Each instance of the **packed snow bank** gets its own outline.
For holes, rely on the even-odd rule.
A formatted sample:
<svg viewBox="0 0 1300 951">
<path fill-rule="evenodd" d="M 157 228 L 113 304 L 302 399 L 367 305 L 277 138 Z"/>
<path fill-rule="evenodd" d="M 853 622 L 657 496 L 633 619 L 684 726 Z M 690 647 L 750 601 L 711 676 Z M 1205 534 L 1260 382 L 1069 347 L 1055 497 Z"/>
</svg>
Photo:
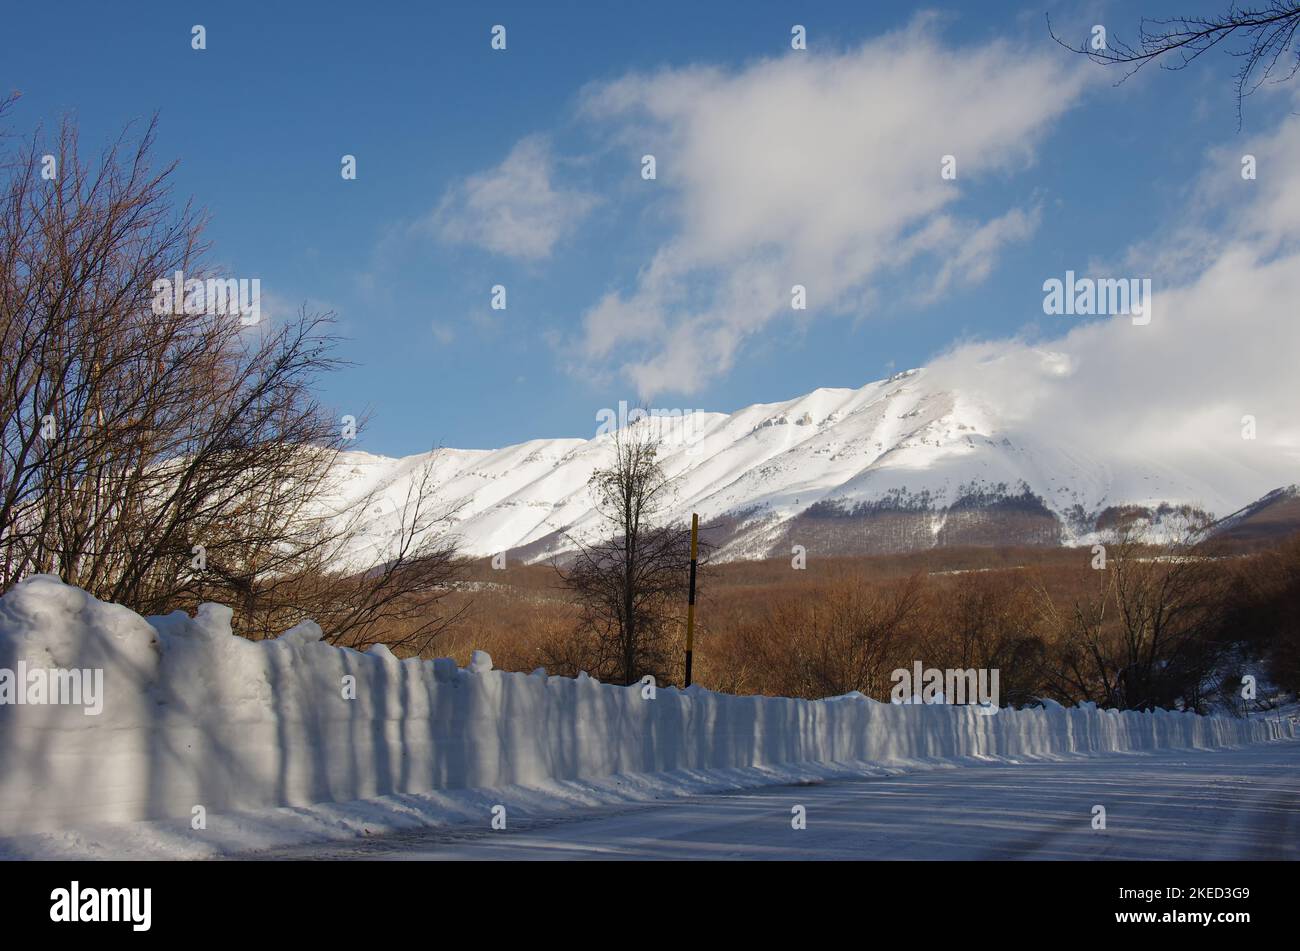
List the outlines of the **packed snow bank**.
<svg viewBox="0 0 1300 951">
<path fill-rule="evenodd" d="M 45 575 L 27 580 L 0 599 L 0 670 L 34 676 L 41 671 L 102 671 L 102 695 L 75 703 L 7 702 L 0 706 L 0 836 L 16 836 L 96 823 L 191 818 L 199 806 L 208 815 L 481 787 L 526 786 L 618 775 L 779 766 L 783 764 L 873 762 L 1224 746 L 1294 735 L 1290 721 L 1239 720 L 1170 713 L 1144 714 L 1057 707 L 983 715 L 970 707 L 883 705 L 856 694 L 822 701 L 727 696 L 696 689 L 661 688 L 649 699 L 641 687 L 611 687 L 586 677 L 570 679 L 495 671 L 484 653 L 464 670 L 449 660 L 399 660 L 381 646 L 364 653 L 327 646 L 317 625 L 306 621 L 272 641 L 252 642 L 231 635 L 229 608 L 204 604 L 193 619 L 182 612 L 148 620 Z M 51 675 L 43 700 L 53 699 L 57 678 Z"/>
</svg>

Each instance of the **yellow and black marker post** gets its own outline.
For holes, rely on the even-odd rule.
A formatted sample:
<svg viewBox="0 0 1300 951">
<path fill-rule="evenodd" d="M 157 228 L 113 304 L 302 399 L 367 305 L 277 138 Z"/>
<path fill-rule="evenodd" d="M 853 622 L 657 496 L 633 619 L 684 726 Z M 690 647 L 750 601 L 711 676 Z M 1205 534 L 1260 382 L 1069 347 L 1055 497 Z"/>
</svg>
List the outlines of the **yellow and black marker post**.
<svg viewBox="0 0 1300 951">
<path fill-rule="evenodd" d="M 692 513 L 688 608 L 686 638 L 685 679 L 685 686 L 690 687 L 692 676 L 693 638 L 696 586 L 698 529 L 698 514 Z"/>
</svg>

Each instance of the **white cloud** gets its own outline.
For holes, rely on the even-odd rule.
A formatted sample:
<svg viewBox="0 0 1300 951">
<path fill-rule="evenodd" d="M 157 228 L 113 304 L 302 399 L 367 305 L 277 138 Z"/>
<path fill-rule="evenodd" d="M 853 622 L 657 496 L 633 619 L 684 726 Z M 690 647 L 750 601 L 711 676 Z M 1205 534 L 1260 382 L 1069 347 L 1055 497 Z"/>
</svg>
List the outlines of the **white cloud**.
<svg viewBox="0 0 1300 951">
<path fill-rule="evenodd" d="M 921 301 L 928 302 L 938 299 L 955 284 L 974 285 L 987 278 L 1003 245 L 1027 239 L 1037 228 L 1040 216 L 1038 207 L 1028 210 L 1016 208 L 1005 214 L 973 229 L 963 228 L 960 244 L 944 261 L 930 288 L 921 295 Z"/>
<path fill-rule="evenodd" d="M 668 390 L 690 393 L 730 367 L 748 338 L 789 315 L 791 285 L 807 286 L 810 310 L 845 311 L 872 297 L 872 284 L 886 272 L 925 259 L 938 273 L 922 297 L 985 278 L 1004 244 L 1028 237 L 1038 220 L 1035 207 L 1001 209 L 985 221 L 964 220 L 949 211 L 958 197 L 995 175 L 1021 169 L 1032 160 L 1035 143 L 1076 99 L 1087 79 L 1066 57 L 1026 53 L 1006 43 L 954 48 L 943 44 L 920 22 L 902 32 L 880 37 L 847 54 L 795 53 L 733 70 L 690 68 L 628 77 L 587 90 L 583 113 L 598 123 L 611 124 L 622 138 L 658 142 L 658 186 L 672 194 L 679 229 L 659 249 L 628 292 L 607 294 L 586 314 L 579 352 L 591 365 L 616 361 L 644 397 Z M 956 156 L 958 180 L 942 181 L 939 166 L 944 155 Z"/>
<path fill-rule="evenodd" d="M 558 189 L 552 182 L 555 160 L 547 140 L 535 135 L 519 141 L 501 164 L 487 172 L 471 176 L 449 190 L 426 224 L 444 241 L 478 246 L 492 252 L 521 259 L 536 260 L 547 258 L 558 241 L 571 232 L 596 204 L 595 196 L 576 190 Z"/>
<path fill-rule="evenodd" d="M 1187 192 L 1185 219 L 1157 230 L 1149 241 L 1134 246 L 1111 277 L 1152 277 L 1155 300 L 1151 324 L 1136 327 L 1126 318 L 1043 318 L 1077 325 L 1047 345 L 1004 340 L 959 346 L 929 367 L 937 382 L 983 399 L 1022 431 L 1065 432 L 1080 449 L 1114 462 L 1126 456 L 1173 461 L 1195 455 L 1195 472 L 1230 483 L 1243 478 L 1257 491 L 1300 480 L 1300 376 L 1295 367 L 1300 348 L 1300 171 L 1288 157 L 1300 153 L 1300 119 L 1290 117 L 1275 130 L 1231 149 L 1209 153 L 1204 174 Z M 1241 153 L 1257 154 L 1261 174 L 1255 182 L 1241 180 Z M 1256 440 L 1241 439 L 1242 416 L 1256 416 Z"/>
</svg>

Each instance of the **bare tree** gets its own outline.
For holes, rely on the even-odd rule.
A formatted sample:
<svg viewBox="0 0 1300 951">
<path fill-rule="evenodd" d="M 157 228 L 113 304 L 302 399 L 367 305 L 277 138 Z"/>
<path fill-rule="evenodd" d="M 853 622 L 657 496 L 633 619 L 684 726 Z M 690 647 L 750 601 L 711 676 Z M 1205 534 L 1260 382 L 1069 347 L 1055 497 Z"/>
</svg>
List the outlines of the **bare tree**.
<svg viewBox="0 0 1300 951">
<path fill-rule="evenodd" d="M 857 691 L 879 700 L 888 699 L 892 670 L 911 667 L 920 647 L 917 626 L 924 582 L 921 574 L 883 586 L 871 586 L 849 572 L 838 577 L 812 597 L 791 598 L 774 605 L 753 631 L 752 651 L 766 678 L 764 689 L 784 695 L 816 699 Z"/>
<path fill-rule="evenodd" d="M 561 571 L 562 580 L 581 606 L 580 624 L 573 638 L 549 656 L 550 664 L 565 667 L 579 664 L 597 676 L 629 684 L 648 673 L 663 683 L 675 667 L 669 651 L 687 598 L 690 556 L 690 528 L 661 521 L 672 500 L 672 482 L 664 473 L 660 460 L 662 440 L 648 417 L 611 433 L 612 463 L 594 472 L 588 483 L 596 509 L 605 522 L 605 530 L 594 543 L 571 538 L 579 551 L 569 568 Z M 708 549 L 704 546 L 701 567 L 707 565 Z"/>
<path fill-rule="evenodd" d="M 1300 4 L 1294 0 L 1270 0 L 1266 3 L 1245 6 L 1232 2 L 1224 13 L 1201 16 L 1181 16 L 1141 19 L 1138 41 L 1134 45 L 1110 35 L 1099 49 L 1088 43 L 1072 45 L 1060 39 L 1052 29 L 1049 15 L 1048 27 L 1054 39 L 1063 46 L 1100 64 L 1121 66 L 1126 70 L 1121 83 L 1150 62 L 1158 62 L 1162 68 L 1181 71 L 1205 53 L 1218 47 L 1241 61 L 1234 80 L 1240 123 L 1242 100 L 1278 72 L 1275 82 L 1284 82 L 1294 77 L 1300 68 L 1300 46 L 1297 42 L 1297 31 L 1300 27 Z"/>
<path fill-rule="evenodd" d="M 1040 694 L 1046 646 L 1036 630 L 1034 592 L 1023 580 L 976 572 L 960 574 L 952 584 L 935 592 L 938 597 L 932 599 L 933 620 L 925 632 L 923 655 L 934 666 L 943 668 L 999 670 L 1001 704 L 1015 706 L 1031 700 Z"/>
<path fill-rule="evenodd" d="M 421 655 L 438 635 L 464 616 L 471 602 L 444 616 L 437 604 L 454 586 L 464 569 L 450 525 L 456 512 L 438 502 L 433 476 L 435 460 L 431 457 L 412 474 L 399 502 L 389 501 L 394 487 L 384 482 L 340 508 L 323 501 L 338 492 L 342 466 L 331 467 L 328 478 L 313 487 L 313 494 L 261 492 L 241 510 L 256 523 L 235 533 L 246 544 L 222 546 L 226 556 L 208 560 L 206 571 L 196 577 L 199 600 L 228 600 L 241 607 L 235 619 L 240 633 L 255 639 L 275 636 L 304 617 L 319 622 L 329 642 L 358 649 L 380 641 L 395 651 Z"/>
<path fill-rule="evenodd" d="M 169 192 L 174 164 L 152 171 L 149 160 L 157 125 L 150 121 L 132 141 L 129 128 L 96 162 L 82 161 L 73 124 L 64 121 L 52 146 L 42 146 L 39 132 L 2 162 L 6 178 L 0 192 L 0 592 L 31 573 L 52 573 L 101 597 L 150 615 L 212 599 L 233 604 L 239 631 L 260 637 L 318 611 L 330 637 L 349 643 L 371 643 L 385 622 L 404 618 L 452 572 L 454 551 L 433 529 L 431 486 L 427 474 L 401 514 L 396 549 L 341 572 L 338 553 L 352 546 L 353 528 L 320 508 L 345 439 L 337 418 L 314 395 L 318 379 L 342 364 L 332 355 L 331 315 L 300 311 L 297 317 L 247 326 L 242 313 L 191 304 L 188 289 L 214 275 L 205 262 L 204 218 L 188 204 L 176 207 Z M 155 282 L 179 271 L 185 276 L 186 300 L 160 303 Z M 412 644 L 426 638 L 434 628 L 418 624 L 410 633 Z"/>
<path fill-rule="evenodd" d="M 1068 612 L 1060 612 L 1045 592 L 1039 591 L 1044 618 L 1057 635 L 1061 670 L 1049 679 L 1049 685 L 1060 695 L 1124 709 L 1170 708 L 1178 704 L 1199 708 L 1205 687 L 1219 660 L 1214 634 L 1224 601 L 1223 581 L 1211 562 L 1197 551 L 1202 531 L 1192 524 L 1167 529 L 1170 538 L 1160 547 L 1142 544 L 1135 524 L 1122 528 L 1105 547 L 1107 565 L 1099 574 L 1096 594 L 1076 601 Z"/>
</svg>

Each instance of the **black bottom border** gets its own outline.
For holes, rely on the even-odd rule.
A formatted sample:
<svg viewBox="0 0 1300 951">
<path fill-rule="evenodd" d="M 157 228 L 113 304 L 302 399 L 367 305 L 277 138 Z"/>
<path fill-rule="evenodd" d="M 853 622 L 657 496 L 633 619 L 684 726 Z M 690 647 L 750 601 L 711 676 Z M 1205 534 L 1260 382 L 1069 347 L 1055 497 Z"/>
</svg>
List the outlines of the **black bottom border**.
<svg viewBox="0 0 1300 951">
<path fill-rule="evenodd" d="M 0 907 L 6 935 L 74 933 L 80 939 L 307 937 L 382 939 L 395 928 L 433 929 L 430 939 L 461 940 L 480 927 L 492 942 L 516 933 L 528 940 L 602 940 L 632 935 L 779 940 L 775 927 L 814 941 L 823 936 L 984 941 L 1031 932 L 1048 938 L 1134 930 L 1180 934 L 1195 930 L 1228 940 L 1263 926 L 1271 932 L 1294 921 L 1294 865 L 1268 862 L 901 862 L 621 862 L 478 862 L 107 862 L 0 862 Z M 137 931 L 131 922 L 53 921 L 52 911 L 75 881 L 83 900 L 87 889 L 149 889 L 149 930 Z M 1118 919 L 1133 915 L 1154 915 L 1154 920 Z"/>
</svg>

